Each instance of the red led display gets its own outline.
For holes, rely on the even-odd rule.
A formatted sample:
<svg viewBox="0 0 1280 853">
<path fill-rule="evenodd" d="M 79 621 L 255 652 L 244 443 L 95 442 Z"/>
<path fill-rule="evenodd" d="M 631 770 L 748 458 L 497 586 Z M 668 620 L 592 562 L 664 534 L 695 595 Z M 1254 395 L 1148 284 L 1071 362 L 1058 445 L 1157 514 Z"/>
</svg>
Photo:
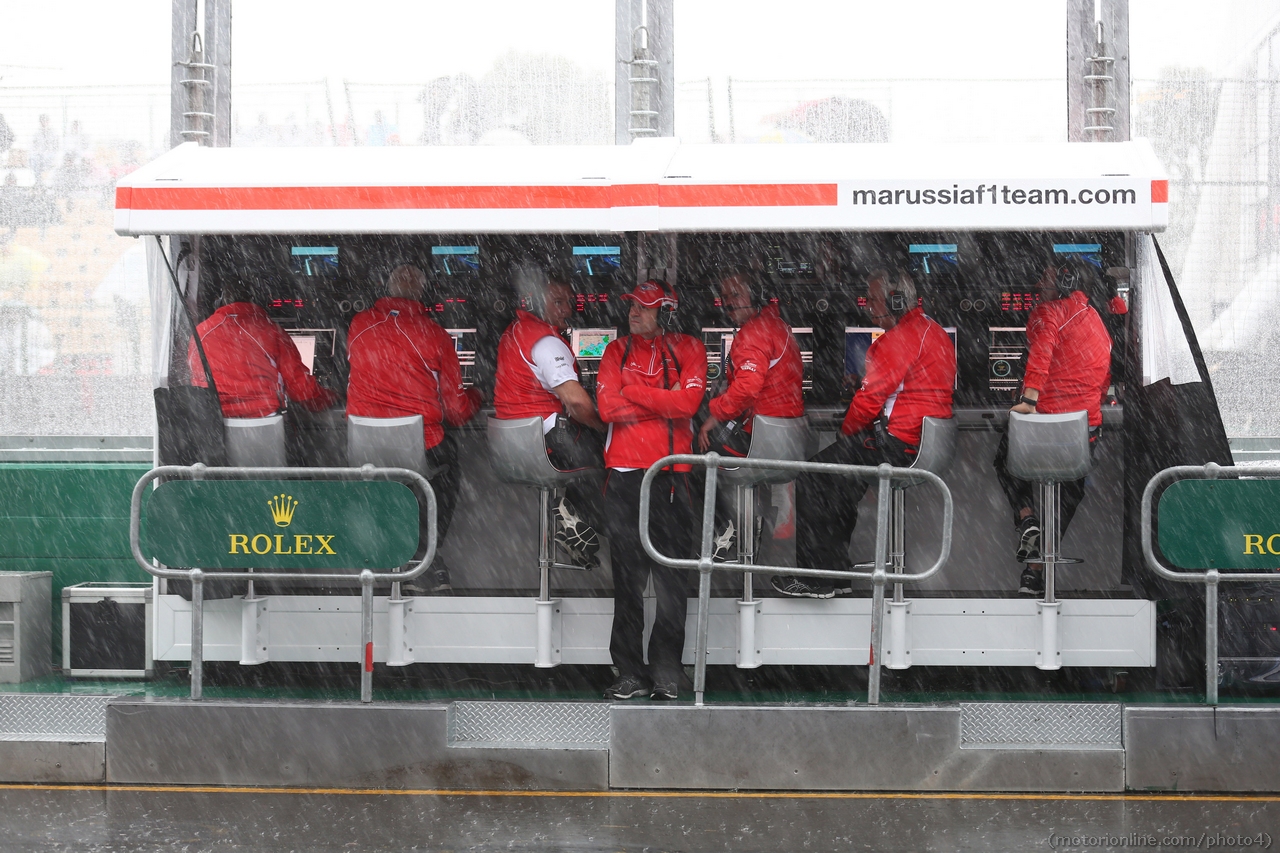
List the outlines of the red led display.
<svg viewBox="0 0 1280 853">
<path fill-rule="evenodd" d="M 300 309 L 304 307 L 304 300 L 300 299 L 291 299 L 274 298 L 270 300 L 270 308 L 284 308 L 288 307 Z"/>
<path fill-rule="evenodd" d="M 592 303 L 608 303 L 608 293 L 577 293 L 575 296 L 575 307 L 578 312 L 584 312 L 587 304 Z"/>
<path fill-rule="evenodd" d="M 1039 294 L 1032 292 L 1001 292 L 1001 310 L 1019 312 L 1032 310 L 1039 301 Z"/>
</svg>

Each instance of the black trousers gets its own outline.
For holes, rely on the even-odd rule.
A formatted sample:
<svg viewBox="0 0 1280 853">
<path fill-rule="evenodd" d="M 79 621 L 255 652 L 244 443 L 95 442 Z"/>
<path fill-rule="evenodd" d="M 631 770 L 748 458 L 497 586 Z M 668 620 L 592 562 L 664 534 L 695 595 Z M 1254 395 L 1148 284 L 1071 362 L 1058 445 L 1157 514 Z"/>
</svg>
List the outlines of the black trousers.
<svg viewBox="0 0 1280 853">
<path fill-rule="evenodd" d="M 614 589 L 614 612 L 610 646 L 611 658 L 621 675 L 670 682 L 681 674 L 690 573 L 658 565 L 642 549 L 639 534 L 639 500 L 643 469 L 629 472 L 609 471 L 606 483 L 605 509 L 610 540 Z M 676 558 L 691 555 L 694 522 L 688 473 L 661 473 L 655 479 L 651 490 L 650 533 L 654 545 L 663 553 Z M 649 670 L 643 664 L 644 588 L 651 576 L 656 596 L 656 617 L 648 647 Z"/>
<path fill-rule="evenodd" d="M 796 479 L 796 536 L 797 562 L 801 567 L 842 570 L 850 570 L 849 543 L 857 523 L 858 505 L 870 485 L 870 481 L 817 474 L 803 473 Z M 868 431 L 851 437 L 841 435 L 834 443 L 811 458 L 810 462 L 874 466 L 886 462 L 897 467 L 906 467 L 914 460 L 915 448 L 882 431 L 879 439 Z"/>
<path fill-rule="evenodd" d="M 1017 478 L 1010 474 L 1007 467 L 1008 447 L 1008 436 L 1007 431 L 1001 438 L 993 464 L 998 479 L 1012 509 L 1014 525 L 1019 525 L 1019 512 L 1025 508 L 1035 510 L 1035 483 Z M 1085 478 L 1060 484 L 1060 510 L 1059 537 L 1064 535 L 1084 496 Z M 1101 436 L 1101 427 L 1094 427 L 1089 429 L 1090 455 L 1094 455 Z"/>
<path fill-rule="evenodd" d="M 565 489 L 566 496 L 574 507 L 597 532 L 604 532 L 605 519 L 601 497 L 604 477 L 603 464 L 604 436 L 598 432 L 583 426 L 564 416 L 558 416 L 556 426 L 543 436 L 551 465 L 560 470 L 569 470 L 588 467 L 600 469 L 599 473 L 588 476 L 567 485 Z"/>
<path fill-rule="evenodd" d="M 428 468 L 445 466 L 444 470 L 429 480 L 436 498 L 437 510 L 437 549 L 442 546 L 447 535 L 458 499 L 461 480 L 461 475 L 458 464 L 456 439 L 452 434 L 447 432 L 442 442 L 434 447 L 425 449 Z M 414 559 L 420 559 L 426 552 L 428 517 L 424 499 L 419 496 L 419 547 Z"/>
</svg>

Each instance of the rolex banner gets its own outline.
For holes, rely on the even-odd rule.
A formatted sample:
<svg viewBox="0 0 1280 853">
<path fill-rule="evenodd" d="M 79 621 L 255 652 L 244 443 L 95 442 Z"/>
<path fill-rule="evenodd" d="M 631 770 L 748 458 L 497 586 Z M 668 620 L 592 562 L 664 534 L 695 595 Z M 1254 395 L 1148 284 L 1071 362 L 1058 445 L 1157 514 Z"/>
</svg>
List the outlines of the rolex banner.
<svg viewBox="0 0 1280 853">
<path fill-rule="evenodd" d="M 1280 480 L 1235 479 L 1225 480 L 1188 479 L 1175 482 L 1160 496 L 1156 509 L 1159 547 L 1168 561 L 1179 568 L 1199 570 L 1224 569 L 1271 571 L 1280 569 Z"/>
<path fill-rule="evenodd" d="M 178 481 L 163 483 L 146 499 L 143 530 L 143 553 L 170 567 L 287 569 L 389 569 L 409 563 L 419 543 L 419 515 L 417 499 L 408 487 L 397 482 L 272 480 Z"/>
</svg>

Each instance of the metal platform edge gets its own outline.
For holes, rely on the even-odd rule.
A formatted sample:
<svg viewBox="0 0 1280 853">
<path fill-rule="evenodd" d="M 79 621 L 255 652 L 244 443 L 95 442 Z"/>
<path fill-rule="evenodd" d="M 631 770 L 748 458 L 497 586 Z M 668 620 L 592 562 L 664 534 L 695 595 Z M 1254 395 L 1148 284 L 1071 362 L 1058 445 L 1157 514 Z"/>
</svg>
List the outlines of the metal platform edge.
<svg viewBox="0 0 1280 853">
<path fill-rule="evenodd" d="M 1280 706 L 1124 705 L 1120 703 L 964 703 L 908 705 L 716 705 L 568 702 L 349 703 L 260 700 L 189 700 L 118 697 L 107 703 L 104 741 L 76 735 L 0 738 L 0 782 L 340 787 L 391 789 L 597 791 L 616 789 L 1099 793 L 1133 791 L 1280 793 Z"/>
</svg>

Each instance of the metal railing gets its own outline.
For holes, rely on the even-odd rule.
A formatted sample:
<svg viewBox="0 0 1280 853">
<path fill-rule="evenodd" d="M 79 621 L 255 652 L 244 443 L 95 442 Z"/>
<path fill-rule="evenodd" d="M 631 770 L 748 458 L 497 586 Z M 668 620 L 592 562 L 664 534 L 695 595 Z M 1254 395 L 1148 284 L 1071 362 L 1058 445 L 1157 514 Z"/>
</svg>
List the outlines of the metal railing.
<svg viewBox="0 0 1280 853">
<path fill-rule="evenodd" d="M 253 581 L 288 581 L 303 577 L 315 581 L 351 581 L 351 572 L 271 571 L 242 570 L 234 571 L 207 571 L 201 568 L 171 568 L 154 563 L 141 552 L 141 500 L 150 484 L 160 478 L 179 480 L 280 480 L 285 479 L 351 481 L 389 480 L 418 486 L 426 499 L 428 514 L 427 549 L 421 560 L 407 571 L 375 572 L 365 568 L 356 576 L 361 586 L 361 702 L 372 702 L 373 642 L 373 587 L 375 583 L 391 583 L 391 600 L 400 601 L 400 584 L 419 577 L 433 561 L 437 546 L 437 506 L 434 492 L 428 480 L 416 471 L 400 468 L 377 468 L 368 464 L 360 468 L 273 468 L 213 467 L 197 464 L 193 466 L 164 466 L 153 469 L 143 476 L 134 487 L 131 500 L 129 537 L 131 553 L 137 564 L 157 579 L 190 580 L 192 609 L 191 640 L 191 698 L 198 701 L 202 696 L 203 660 L 203 583 L 208 580 L 242 580 L 248 582 L 251 598 Z"/>
<path fill-rule="evenodd" d="M 699 595 L 694 684 L 696 705 L 704 705 L 710 593 L 710 576 L 713 571 L 742 572 L 745 566 L 735 563 L 717 563 L 712 560 L 718 470 L 722 463 L 733 468 L 755 468 L 859 478 L 878 481 L 877 520 L 874 568 L 872 572 L 849 571 L 752 564 L 746 570 L 802 577 L 871 580 L 873 588 L 869 658 L 868 703 L 879 704 L 881 651 L 885 584 L 891 581 L 896 584 L 921 582 L 935 575 L 950 557 L 954 503 L 948 487 L 937 474 L 919 469 L 893 467 L 888 464 L 865 466 L 752 458 L 728 458 L 712 452 L 703 455 L 680 454 L 665 456 L 647 468 L 641 487 L 639 514 L 639 533 L 644 550 L 653 560 L 667 567 L 699 571 Z M 673 558 L 659 552 L 652 543 L 649 530 L 650 487 L 659 470 L 677 464 L 697 465 L 706 469 L 701 535 L 700 557 L 696 559 Z M 892 482 L 896 481 L 926 481 L 938 486 L 943 498 L 943 510 L 941 550 L 937 560 L 929 569 L 919 573 L 888 573 L 889 522 Z"/>
<path fill-rule="evenodd" d="M 1239 572 L 1234 571 L 1223 573 L 1216 569 L 1202 571 L 1180 571 L 1168 568 L 1156 557 L 1152 544 L 1153 525 L 1152 521 L 1153 497 L 1156 491 L 1167 482 L 1185 479 L 1206 479 L 1213 480 L 1243 476 L 1272 479 L 1280 478 L 1280 468 L 1263 465 L 1225 466 L 1209 463 L 1203 466 L 1180 466 L 1164 469 L 1151 478 L 1144 491 L 1141 506 L 1141 530 L 1143 554 L 1148 567 L 1164 579 L 1184 583 L 1197 583 L 1205 585 L 1206 626 L 1206 704 L 1218 705 L 1218 585 L 1222 582 L 1280 582 L 1280 576 L 1275 573 Z"/>
</svg>

